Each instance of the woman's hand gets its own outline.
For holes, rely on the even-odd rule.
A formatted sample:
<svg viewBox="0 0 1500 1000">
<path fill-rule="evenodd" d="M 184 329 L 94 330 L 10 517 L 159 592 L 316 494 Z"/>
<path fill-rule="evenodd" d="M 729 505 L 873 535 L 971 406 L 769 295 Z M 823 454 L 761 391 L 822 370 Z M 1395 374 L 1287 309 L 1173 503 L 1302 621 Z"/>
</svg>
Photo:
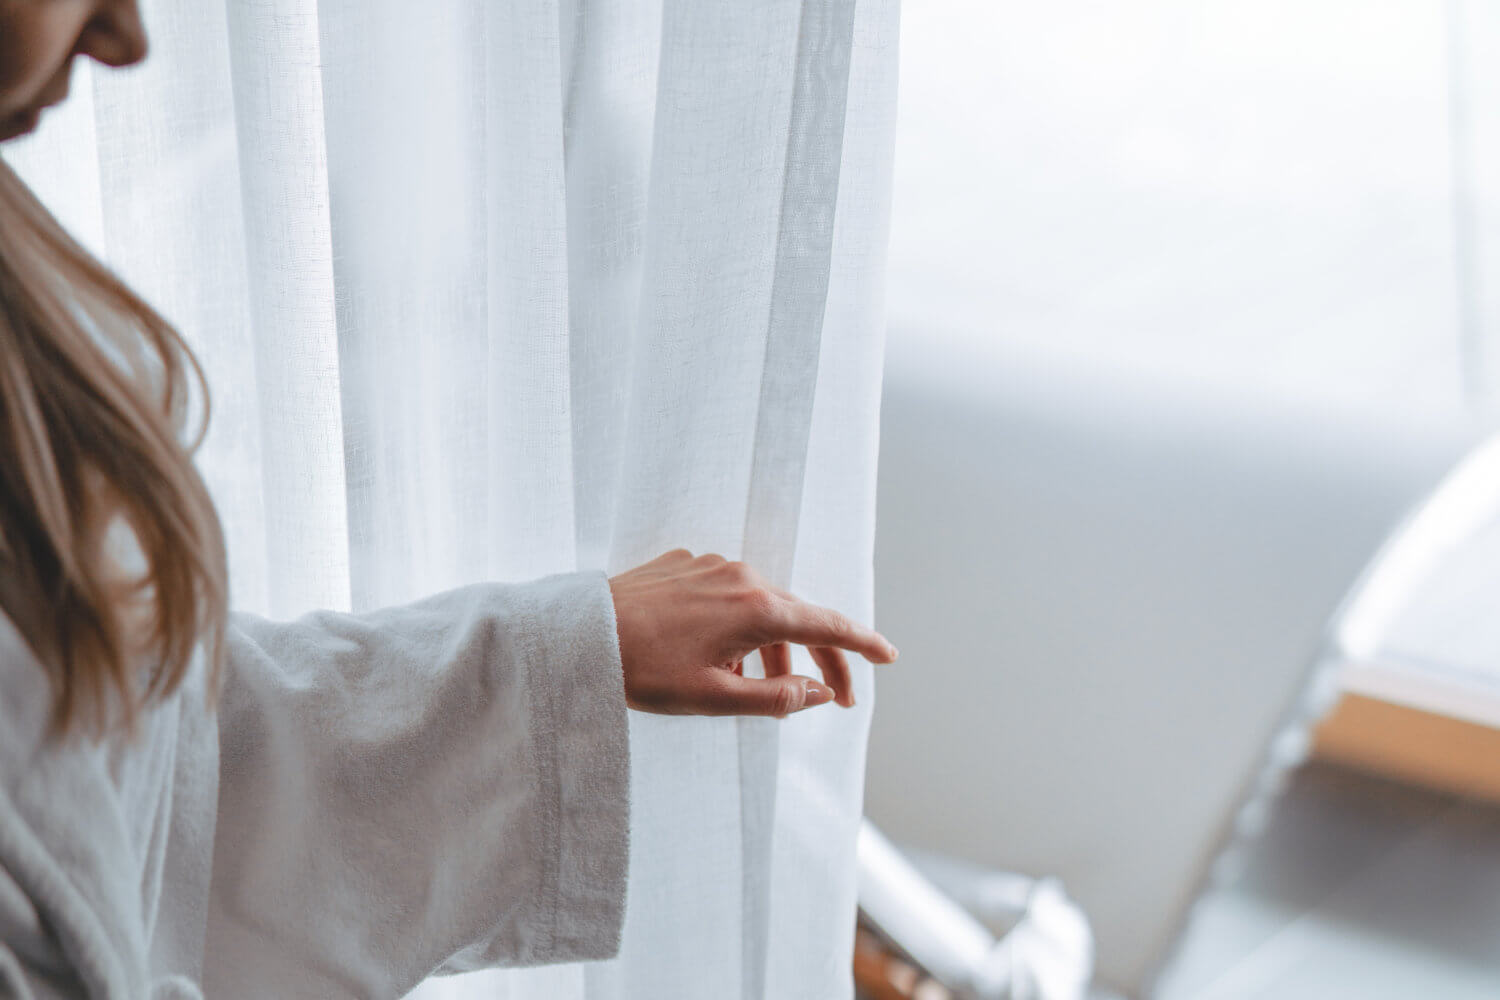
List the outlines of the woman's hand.
<svg viewBox="0 0 1500 1000">
<path fill-rule="evenodd" d="M 672 714 L 783 716 L 833 700 L 847 707 L 853 705 L 852 681 L 843 650 L 857 652 L 873 663 L 894 662 L 898 651 L 879 634 L 831 610 L 811 605 L 769 585 L 750 568 L 717 555 L 694 556 L 681 548 L 609 580 L 615 605 L 627 705 L 642 711 Z M 828 684 L 792 674 L 788 642 L 806 646 Z M 765 679 L 743 677 L 743 657 L 760 649 Z"/>
</svg>

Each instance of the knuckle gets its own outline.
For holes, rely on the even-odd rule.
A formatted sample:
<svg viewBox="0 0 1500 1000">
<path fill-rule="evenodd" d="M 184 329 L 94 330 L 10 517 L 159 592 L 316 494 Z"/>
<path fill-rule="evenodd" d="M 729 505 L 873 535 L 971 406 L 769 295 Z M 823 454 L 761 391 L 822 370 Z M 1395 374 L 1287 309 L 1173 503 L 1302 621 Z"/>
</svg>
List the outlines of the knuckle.
<svg viewBox="0 0 1500 1000">
<path fill-rule="evenodd" d="M 663 558 L 681 559 L 685 558 L 689 559 L 693 558 L 692 553 L 688 549 L 679 547 L 671 550 L 664 554 Z"/>
<path fill-rule="evenodd" d="M 727 578 L 734 582 L 743 583 L 752 583 L 755 579 L 755 574 L 743 561 L 725 561 L 722 565 L 722 570 Z"/>
<path fill-rule="evenodd" d="M 724 556 L 717 553 L 706 553 L 695 560 L 701 565 L 712 567 L 717 567 L 725 565 L 727 561 Z"/>
<path fill-rule="evenodd" d="M 825 616 L 824 623 L 825 629 L 830 637 L 839 640 L 848 640 L 854 636 L 854 627 L 851 621 L 839 613 L 830 611 Z"/>
<path fill-rule="evenodd" d="M 776 609 L 776 597 L 770 591 L 762 587 L 750 586 L 740 591 L 738 598 L 746 612 L 757 622 L 769 621 L 774 616 Z"/>
<path fill-rule="evenodd" d="M 800 709 L 802 699 L 797 688 L 790 684 L 780 684 L 773 693 L 772 702 L 773 713 L 779 717 L 787 716 Z"/>
</svg>

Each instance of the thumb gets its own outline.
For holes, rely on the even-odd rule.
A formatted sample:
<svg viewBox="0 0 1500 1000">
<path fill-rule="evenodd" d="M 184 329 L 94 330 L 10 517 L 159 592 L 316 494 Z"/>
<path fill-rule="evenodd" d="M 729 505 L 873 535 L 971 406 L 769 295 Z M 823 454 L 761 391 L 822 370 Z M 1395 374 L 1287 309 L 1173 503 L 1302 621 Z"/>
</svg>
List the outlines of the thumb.
<svg viewBox="0 0 1500 1000">
<path fill-rule="evenodd" d="M 696 710 L 704 714 L 717 715 L 743 715 L 781 717 L 832 701 L 835 693 L 829 686 L 800 675 L 786 675 L 767 678 L 748 678 L 726 671 L 717 670 L 712 672 L 695 699 L 698 703 Z"/>
</svg>

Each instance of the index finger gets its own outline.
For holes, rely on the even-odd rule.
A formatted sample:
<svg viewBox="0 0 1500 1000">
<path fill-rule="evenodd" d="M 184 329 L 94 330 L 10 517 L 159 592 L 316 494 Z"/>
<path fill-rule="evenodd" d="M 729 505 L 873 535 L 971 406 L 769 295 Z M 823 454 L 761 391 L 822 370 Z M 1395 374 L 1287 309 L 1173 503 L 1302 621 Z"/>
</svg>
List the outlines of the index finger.
<svg viewBox="0 0 1500 1000">
<path fill-rule="evenodd" d="M 897 649 L 876 631 L 853 621 L 835 610 L 807 603 L 790 594 L 782 592 L 778 610 L 773 615 L 768 627 L 771 641 L 790 641 L 806 646 L 832 647 L 858 653 L 873 663 L 891 663 L 897 658 Z"/>
</svg>

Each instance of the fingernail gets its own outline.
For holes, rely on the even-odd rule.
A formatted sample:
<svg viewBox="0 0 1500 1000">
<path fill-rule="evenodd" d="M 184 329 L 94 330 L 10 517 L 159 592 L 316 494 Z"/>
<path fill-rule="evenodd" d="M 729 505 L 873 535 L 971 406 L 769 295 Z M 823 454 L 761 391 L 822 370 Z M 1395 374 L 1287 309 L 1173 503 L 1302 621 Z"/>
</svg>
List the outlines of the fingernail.
<svg viewBox="0 0 1500 1000">
<path fill-rule="evenodd" d="M 831 689 L 814 681 L 804 681 L 805 695 L 804 707 L 811 707 L 823 704 L 833 699 L 834 694 Z"/>
<path fill-rule="evenodd" d="M 899 652 L 895 646 L 887 642 L 888 650 L 888 656 L 891 661 L 895 661 L 899 657 Z"/>
</svg>

